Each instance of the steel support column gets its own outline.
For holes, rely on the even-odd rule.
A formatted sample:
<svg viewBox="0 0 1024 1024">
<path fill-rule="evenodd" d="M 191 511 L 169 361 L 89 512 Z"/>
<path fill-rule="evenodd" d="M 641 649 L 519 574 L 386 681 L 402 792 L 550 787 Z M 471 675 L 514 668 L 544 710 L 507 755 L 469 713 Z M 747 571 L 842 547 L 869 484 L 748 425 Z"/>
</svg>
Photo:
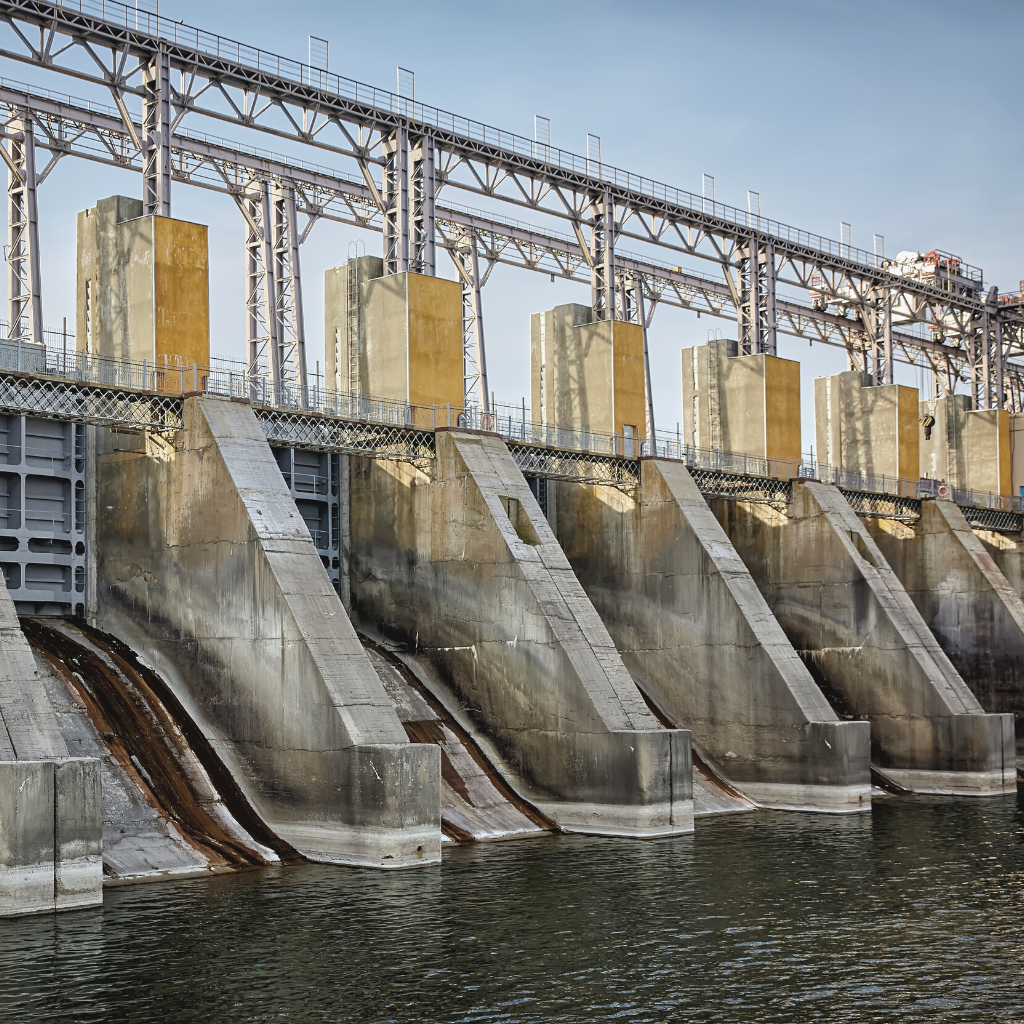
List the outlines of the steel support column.
<svg viewBox="0 0 1024 1024">
<path fill-rule="evenodd" d="M 738 263 L 738 296 L 737 323 L 738 355 L 765 353 L 775 355 L 777 350 L 776 275 L 774 247 L 771 242 L 760 243 L 753 237 L 741 245 Z"/>
<path fill-rule="evenodd" d="M 172 129 L 170 77 L 170 63 L 167 51 L 161 48 L 153 57 L 143 73 L 143 119 L 142 123 L 143 191 L 144 214 L 169 217 L 171 212 L 171 145 Z"/>
<path fill-rule="evenodd" d="M 23 118 L 11 120 L 8 130 L 10 140 L 9 149 L 3 149 L 8 169 L 8 242 L 7 251 L 8 275 L 9 336 L 43 343 L 43 328 L 40 268 L 35 145 L 31 122 L 27 112 Z"/>
<path fill-rule="evenodd" d="M 432 277 L 436 275 L 435 232 L 435 200 L 436 196 L 435 147 L 433 137 L 425 135 L 414 138 L 410 145 L 410 198 L 411 202 L 410 221 L 410 271 Z"/>
<path fill-rule="evenodd" d="M 892 304 L 891 293 L 888 289 L 880 290 L 875 300 L 870 313 L 872 330 L 871 346 L 865 357 L 865 370 L 871 375 L 873 384 L 879 385 L 893 384 Z"/>
<path fill-rule="evenodd" d="M 246 221 L 246 269 L 247 345 L 249 374 L 254 378 L 269 372 L 275 387 L 281 383 L 281 372 L 278 328 L 271 188 L 270 183 L 263 183 L 258 192 L 251 192 L 235 199 Z"/>
<path fill-rule="evenodd" d="M 655 434 L 655 425 L 648 342 L 648 331 L 649 323 L 643 291 L 643 277 L 639 274 L 622 275 L 622 319 L 637 323 L 642 328 L 643 334 L 644 383 L 645 389 L 645 438 L 651 445 L 650 454 L 657 454 L 654 446 Z M 650 312 L 653 316 L 653 305 Z"/>
<path fill-rule="evenodd" d="M 977 375 L 981 378 L 979 387 L 974 389 L 977 408 L 990 408 L 1003 409 L 1005 404 L 1005 370 L 1001 326 L 998 314 L 998 289 L 993 285 L 986 297 L 986 304 L 980 321 L 979 338 L 981 352 L 980 367 Z M 972 372 L 972 380 L 976 375 Z"/>
<path fill-rule="evenodd" d="M 407 272 L 410 268 L 410 211 L 408 145 L 408 129 L 400 126 L 383 143 L 384 166 L 383 171 L 383 234 L 384 276 Z"/>
<path fill-rule="evenodd" d="M 768 240 L 759 248 L 758 263 L 758 351 L 775 356 L 777 351 L 776 273 L 774 245 Z"/>
<path fill-rule="evenodd" d="M 464 402 L 467 407 L 475 402 L 485 414 L 491 411 L 487 375 L 481 295 L 483 280 L 481 276 L 476 238 L 468 228 L 462 233 L 457 248 L 449 250 L 458 271 L 462 290 L 464 373 Z"/>
<path fill-rule="evenodd" d="M 590 212 L 592 221 L 590 242 L 592 305 L 595 321 L 616 319 L 615 269 L 614 254 L 615 235 L 614 204 L 608 191 L 592 198 Z"/>
<path fill-rule="evenodd" d="M 294 188 L 282 183 L 272 185 L 272 233 L 274 253 L 274 291 L 276 328 L 275 332 L 279 353 L 278 359 L 281 370 L 281 383 L 292 385 L 298 384 L 304 391 L 307 380 L 298 235 Z"/>
</svg>

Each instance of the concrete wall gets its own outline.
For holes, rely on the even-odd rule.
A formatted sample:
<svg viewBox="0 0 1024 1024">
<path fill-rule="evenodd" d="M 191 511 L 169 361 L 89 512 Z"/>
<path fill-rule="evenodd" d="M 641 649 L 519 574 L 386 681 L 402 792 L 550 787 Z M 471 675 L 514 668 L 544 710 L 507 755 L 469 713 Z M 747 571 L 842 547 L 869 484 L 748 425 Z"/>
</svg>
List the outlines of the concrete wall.
<svg viewBox="0 0 1024 1024">
<path fill-rule="evenodd" d="M 651 835 L 692 829 L 692 787 L 688 732 L 662 729 L 635 687 L 599 617 L 580 586 L 525 481 L 502 441 L 493 435 L 441 431 L 436 435 L 437 459 L 432 476 L 404 464 L 352 459 L 352 608 L 364 628 L 414 652 L 434 670 L 520 782 L 528 799 L 563 828 L 608 834 Z"/>
<path fill-rule="evenodd" d="M 383 276 L 383 259 L 373 256 L 364 256 L 351 259 L 345 264 L 325 270 L 324 282 L 324 326 L 326 388 L 345 392 L 363 392 L 367 372 L 366 363 L 366 325 L 365 308 L 367 283 Z M 355 346 L 354 360 L 350 351 L 351 346 Z M 350 310 L 350 296 L 354 301 Z"/>
<path fill-rule="evenodd" d="M 209 313 L 207 227 L 162 217 L 144 217 L 140 201 L 118 196 L 99 201 L 93 209 L 78 213 L 76 328 L 76 347 L 91 355 L 179 365 L 209 366 Z"/>
<path fill-rule="evenodd" d="M 766 355 L 728 356 L 729 342 L 713 341 L 705 345 L 682 349 L 682 426 L 684 443 L 702 448 L 716 448 L 760 457 L 799 462 L 801 452 L 799 363 Z"/>
<path fill-rule="evenodd" d="M 1008 416 L 1011 470 L 1011 484 L 1010 493 L 1015 496 L 1024 495 L 1024 414 L 1010 412 Z"/>
<path fill-rule="evenodd" d="M 930 418 L 935 422 L 928 428 L 922 425 L 920 447 L 920 476 L 946 481 L 954 488 L 1009 495 L 1011 488 L 1010 415 L 1004 410 L 973 410 L 973 398 L 965 395 L 953 395 L 948 397 L 922 401 L 919 407 L 920 419 Z"/>
<path fill-rule="evenodd" d="M 841 715 L 871 721 L 872 763 L 900 786 L 914 791 L 986 795 L 1015 788 L 1015 759 L 1012 715 L 987 715 L 948 660 L 868 531 L 836 487 L 810 482 L 793 484 L 793 498 L 785 514 L 767 506 L 715 500 L 715 512 L 785 632 Z"/>
<path fill-rule="evenodd" d="M 867 723 L 840 721 L 792 647 L 683 463 L 643 460 L 641 490 L 637 500 L 611 487 L 549 482 L 549 489 L 557 487 L 557 536 L 576 575 L 600 614 L 629 671 L 671 722 L 692 731 L 695 748 L 733 786 L 762 806 L 833 811 L 856 811 L 870 808 L 870 728 Z"/>
<path fill-rule="evenodd" d="M 149 452 L 107 450 L 97 457 L 97 554 L 98 626 L 133 645 L 154 665 L 218 752 L 248 800 L 270 829 L 312 860 L 396 868 L 440 859 L 439 755 L 436 748 L 410 743 L 347 618 L 252 411 L 245 404 L 203 397 L 185 403 L 185 426 L 172 449 L 153 445 Z"/>
<path fill-rule="evenodd" d="M 365 285 L 364 328 L 365 332 L 364 383 L 363 392 L 372 396 L 410 402 L 414 405 L 461 408 L 463 404 L 463 350 L 461 286 L 456 282 L 416 274 L 404 273 L 367 281 Z M 428 416 L 418 422 L 431 423 L 432 417 Z"/>
<path fill-rule="evenodd" d="M 1018 735 L 1024 736 L 1024 605 L 955 504 L 944 500 L 924 500 L 921 519 L 914 524 L 880 519 L 864 523 L 951 661 L 986 711 L 1014 713 Z"/>
<path fill-rule="evenodd" d="M 815 379 L 814 386 L 817 460 L 837 468 L 872 475 L 917 480 L 920 460 L 918 394 L 916 389 L 898 385 L 870 386 L 870 375 L 855 371 Z"/>
<path fill-rule="evenodd" d="M 0 917 L 58 910 L 70 910 L 102 904 L 102 817 L 99 760 L 91 758 L 71 758 L 27 642 L 20 629 L 13 603 L 4 586 L 0 583 Z"/>
<path fill-rule="evenodd" d="M 593 322 L 593 311 L 589 306 L 566 304 L 545 312 L 531 314 L 531 414 L 536 421 L 620 435 L 628 425 L 642 438 L 646 429 L 643 347 L 643 330 L 640 325 L 619 321 Z"/>
</svg>

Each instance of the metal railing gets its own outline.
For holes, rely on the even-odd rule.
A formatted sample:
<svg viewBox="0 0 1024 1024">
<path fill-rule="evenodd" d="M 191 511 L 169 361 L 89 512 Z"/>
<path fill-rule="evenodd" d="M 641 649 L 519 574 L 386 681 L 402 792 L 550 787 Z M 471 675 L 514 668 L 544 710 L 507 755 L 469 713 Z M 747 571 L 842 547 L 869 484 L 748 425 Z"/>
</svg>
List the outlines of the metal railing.
<svg viewBox="0 0 1024 1024">
<path fill-rule="evenodd" d="M 181 363 L 120 360 L 74 350 L 75 336 L 65 330 L 44 330 L 44 344 L 6 337 L 7 323 L 0 319 L 0 371 L 22 374 L 30 378 L 116 389 L 123 392 L 174 398 L 198 392 L 239 399 L 274 412 L 334 418 L 419 433 L 445 429 L 471 429 L 496 433 L 510 444 L 531 446 L 605 459 L 630 460 L 651 456 L 681 461 L 694 470 L 775 480 L 810 479 L 833 484 L 843 490 L 912 499 L 924 497 L 951 498 L 957 505 L 1017 513 L 1023 510 L 1020 496 L 954 488 L 942 481 L 866 474 L 806 459 L 786 460 L 687 445 L 679 435 L 661 431 L 653 442 L 626 435 L 564 426 L 533 420 L 528 406 L 497 403 L 493 412 L 483 412 L 479 407 L 444 404 L 425 405 L 325 389 L 318 375 L 309 374 L 306 382 L 274 383 L 266 373 L 251 374 L 243 362 L 214 357 L 208 366 Z M 41 392 L 36 401 L 45 403 L 46 395 Z M 165 426 L 176 427 L 173 417 Z"/>
</svg>

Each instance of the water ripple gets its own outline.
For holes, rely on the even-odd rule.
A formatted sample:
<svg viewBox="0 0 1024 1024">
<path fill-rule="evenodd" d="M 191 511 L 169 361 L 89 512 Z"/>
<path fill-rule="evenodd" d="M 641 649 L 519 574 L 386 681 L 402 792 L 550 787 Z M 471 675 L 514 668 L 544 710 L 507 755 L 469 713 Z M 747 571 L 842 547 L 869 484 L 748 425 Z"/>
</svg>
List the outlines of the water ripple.
<svg viewBox="0 0 1024 1024">
<path fill-rule="evenodd" d="M 557 836 L 449 850 L 441 867 L 389 874 L 316 866 L 107 891 L 103 911 L 0 922 L 0 1019 L 21 1022 L 161 1021 L 466 1022 L 715 1021 L 734 1022 L 1024 1022 L 1024 812 L 1019 801 L 1010 798 L 972 801 L 905 800 L 877 804 L 872 814 L 849 818 L 761 813 L 699 823 L 695 837 L 644 842 Z"/>
</svg>

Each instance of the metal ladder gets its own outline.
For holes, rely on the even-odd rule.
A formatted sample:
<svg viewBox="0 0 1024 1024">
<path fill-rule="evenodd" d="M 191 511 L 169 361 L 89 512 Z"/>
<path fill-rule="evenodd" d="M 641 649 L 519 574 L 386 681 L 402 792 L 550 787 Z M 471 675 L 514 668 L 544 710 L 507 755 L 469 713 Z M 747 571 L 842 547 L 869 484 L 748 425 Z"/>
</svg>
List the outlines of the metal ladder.
<svg viewBox="0 0 1024 1024">
<path fill-rule="evenodd" d="M 348 278 L 347 325 L 347 350 L 348 390 L 351 394 L 360 392 L 359 355 L 359 261 L 350 259 L 347 266 Z"/>
<path fill-rule="evenodd" d="M 719 393 L 719 342 L 711 341 L 708 345 L 708 382 L 707 386 L 708 412 L 710 436 L 710 448 L 717 450 L 722 449 L 722 438 Z"/>
</svg>

